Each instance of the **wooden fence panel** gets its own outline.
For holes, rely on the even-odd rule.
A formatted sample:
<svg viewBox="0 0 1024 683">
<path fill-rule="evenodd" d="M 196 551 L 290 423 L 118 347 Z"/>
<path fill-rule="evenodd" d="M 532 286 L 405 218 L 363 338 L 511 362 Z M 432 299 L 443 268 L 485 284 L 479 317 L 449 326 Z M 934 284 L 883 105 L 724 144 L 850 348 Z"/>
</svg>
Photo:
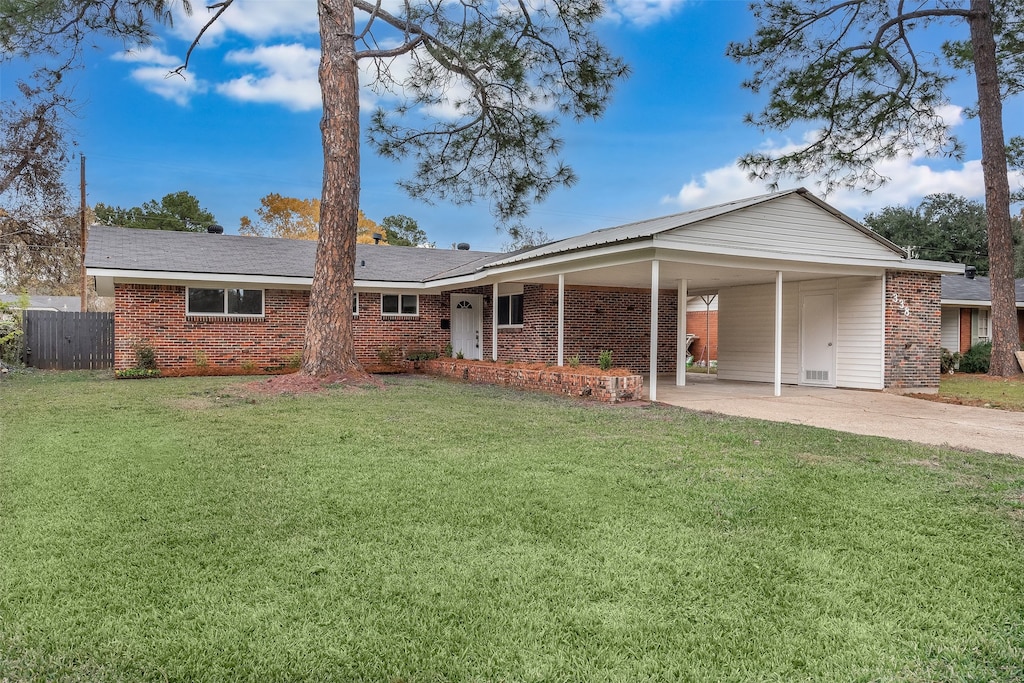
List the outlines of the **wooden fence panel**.
<svg viewBox="0 0 1024 683">
<path fill-rule="evenodd" d="M 30 310 L 25 312 L 26 361 L 28 365 L 42 369 L 95 369 L 108 368 L 113 365 L 113 313 L 88 313 Z"/>
</svg>

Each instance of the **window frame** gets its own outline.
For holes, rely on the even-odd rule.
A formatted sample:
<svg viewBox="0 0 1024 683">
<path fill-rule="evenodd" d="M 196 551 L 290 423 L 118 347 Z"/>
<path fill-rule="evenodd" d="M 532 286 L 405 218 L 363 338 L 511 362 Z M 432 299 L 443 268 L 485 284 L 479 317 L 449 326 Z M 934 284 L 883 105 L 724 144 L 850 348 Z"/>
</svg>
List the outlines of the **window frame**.
<svg viewBox="0 0 1024 683">
<path fill-rule="evenodd" d="M 991 313 L 990 309 L 984 308 L 979 308 L 977 318 L 977 335 L 980 342 L 986 342 L 991 341 Z"/>
<path fill-rule="evenodd" d="M 222 285 L 224 286 L 186 286 L 184 294 L 185 312 L 186 317 L 210 317 L 259 319 L 266 316 L 266 288 Z M 206 312 L 192 311 L 190 307 L 191 300 L 190 293 L 194 290 L 207 290 L 212 291 L 221 290 L 222 294 L 222 302 L 223 306 L 221 312 Z M 260 313 L 233 313 L 228 311 L 230 296 L 231 291 L 253 292 L 260 291 Z"/>
<path fill-rule="evenodd" d="M 496 307 L 496 311 L 499 329 L 516 328 L 522 328 L 525 317 L 525 310 L 523 292 L 511 292 L 506 294 L 499 294 L 497 298 Z M 512 302 L 514 297 L 518 297 L 520 301 L 518 309 L 520 316 L 519 322 L 512 322 L 512 313 L 513 309 Z M 503 308 L 507 314 L 509 322 L 505 323 L 500 322 Z M 504 307 L 502 304 L 503 299 L 507 300 Z"/>
<path fill-rule="evenodd" d="M 394 317 L 413 318 L 419 316 L 419 295 L 406 293 L 390 293 L 382 292 L 380 300 L 381 312 L 381 317 Z M 384 301 L 386 297 L 397 297 L 397 312 L 392 312 L 385 311 Z M 412 297 L 415 303 L 415 312 L 407 313 L 402 312 L 406 297 Z"/>
<path fill-rule="evenodd" d="M 353 296 L 352 317 L 359 317 L 359 292 L 353 292 Z"/>
</svg>

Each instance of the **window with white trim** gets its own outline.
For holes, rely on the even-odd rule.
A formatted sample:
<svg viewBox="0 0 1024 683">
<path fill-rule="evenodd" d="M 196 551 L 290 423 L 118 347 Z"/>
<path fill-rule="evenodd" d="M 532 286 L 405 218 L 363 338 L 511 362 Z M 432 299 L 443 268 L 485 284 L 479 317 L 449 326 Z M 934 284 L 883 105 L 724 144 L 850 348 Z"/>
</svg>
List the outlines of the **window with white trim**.
<svg viewBox="0 0 1024 683">
<path fill-rule="evenodd" d="M 498 326 L 523 326 L 523 293 L 498 296 L 497 303 Z"/>
<path fill-rule="evenodd" d="M 359 292 L 353 292 L 352 315 L 356 318 L 359 314 Z"/>
<path fill-rule="evenodd" d="M 989 309 L 978 309 L 977 322 L 977 333 L 979 340 L 987 341 L 991 339 L 990 317 L 990 313 Z"/>
<path fill-rule="evenodd" d="M 418 295 L 414 294 L 382 294 L 381 305 L 382 315 L 390 315 L 413 316 L 418 315 Z"/>
<path fill-rule="evenodd" d="M 223 316 L 264 316 L 264 289 L 216 288 L 198 288 L 188 287 L 186 291 L 186 315 Z"/>
</svg>

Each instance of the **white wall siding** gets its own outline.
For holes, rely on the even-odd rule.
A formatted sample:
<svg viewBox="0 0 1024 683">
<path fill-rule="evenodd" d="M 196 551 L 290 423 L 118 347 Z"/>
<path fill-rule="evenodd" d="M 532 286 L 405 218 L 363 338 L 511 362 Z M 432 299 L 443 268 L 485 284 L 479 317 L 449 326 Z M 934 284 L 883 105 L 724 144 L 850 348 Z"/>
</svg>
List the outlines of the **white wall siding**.
<svg viewBox="0 0 1024 683">
<path fill-rule="evenodd" d="M 898 254 L 800 195 L 790 195 L 776 200 L 680 228 L 664 236 L 665 240 L 684 247 L 688 245 L 699 251 L 715 246 L 746 252 L 762 258 L 773 255 L 783 258 L 792 255 L 857 259 L 879 259 L 900 261 Z"/>
<path fill-rule="evenodd" d="M 883 389 L 884 385 L 882 361 L 884 344 L 884 322 L 882 278 L 863 277 L 859 278 L 842 278 L 837 281 L 838 297 L 838 325 L 836 378 L 838 387 L 869 389 Z"/>
<path fill-rule="evenodd" d="M 783 283 L 783 347 L 782 382 L 797 385 L 800 381 L 800 295 L 815 292 L 835 292 L 837 317 L 836 357 L 836 386 L 848 388 L 883 389 L 884 312 L 881 277 L 852 277 Z M 759 285 L 724 289 L 720 291 L 718 377 L 727 380 L 772 382 L 774 378 L 774 285 Z"/>
<path fill-rule="evenodd" d="M 958 352 L 960 344 L 960 307 L 942 307 L 941 312 L 941 347 L 954 352 Z"/>
<path fill-rule="evenodd" d="M 774 382 L 774 334 L 775 288 L 773 284 L 722 289 L 719 293 L 718 377 L 725 380 Z M 798 340 L 798 283 L 783 284 L 783 349 L 782 382 L 794 385 L 798 380 L 799 349 Z"/>
</svg>

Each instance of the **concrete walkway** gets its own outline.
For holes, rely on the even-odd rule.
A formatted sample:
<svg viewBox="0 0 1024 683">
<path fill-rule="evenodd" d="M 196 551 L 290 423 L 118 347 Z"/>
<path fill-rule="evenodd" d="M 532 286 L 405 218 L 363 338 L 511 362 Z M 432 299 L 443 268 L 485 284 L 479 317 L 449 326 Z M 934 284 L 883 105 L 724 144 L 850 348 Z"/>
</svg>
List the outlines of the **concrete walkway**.
<svg viewBox="0 0 1024 683">
<path fill-rule="evenodd" d="M 1011 454 L 1024 458 L 1024 413 L 946 404 L 875 391 L 846 390 L 783 385 L 781 397 L 773 397 L 773 385 L 747 382 L 720 381 L 713 375 L 702 376 L 689 373 L 686 387 L 675 387 L 675 376 L 659 376 L 658 401 L 694 410 L 821 427 L 852 433 L 879 436 L 927 444 Z"/>
</svg>

